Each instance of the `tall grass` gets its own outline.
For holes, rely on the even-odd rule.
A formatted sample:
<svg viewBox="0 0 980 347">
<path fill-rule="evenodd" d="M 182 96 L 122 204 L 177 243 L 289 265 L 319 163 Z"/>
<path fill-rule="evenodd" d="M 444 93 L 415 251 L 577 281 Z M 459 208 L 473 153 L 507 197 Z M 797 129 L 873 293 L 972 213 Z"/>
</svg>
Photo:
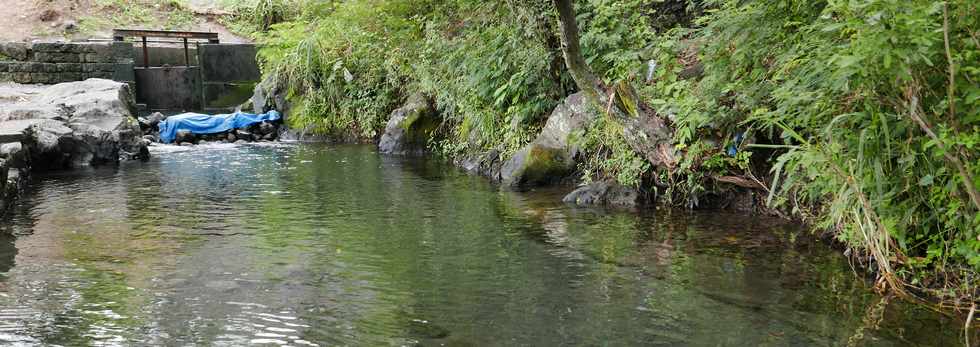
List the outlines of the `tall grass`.
<svg viewBox="0 0 980 347">
<path fill-rule="evenodd" d="M 716 0 L 705 2 L 714 10 L 700 21 L 703 29 L 674 32 L 675 40 L 662 45 L 668 64 L 687 58 L 678 45 L 684 41 L 696 45 L 705 75 L 698 82 L 662 80 L 666 85 L 655 89 L 653 98 L 666 98 L 658 105 L 663 111 L 676 113 L 679 143 L 688 147 L 708 140 L 729 144 L 736 133 L 746 133 L 756 141 L 742 150 L 763 154 L 772 166 L 769 203 L 787 208 L 815 222 L 820 229 L 830 231 L 858 260 L 876 270 L 882 287 L 914 292 L 928 291 L 953 301 L 974 298 L 980 285 L 980 204 L 973 197 L 978 185 L 977 141 L 980 137 L 980 61 L 975 4 L 967 1 L 869 1 L 859 2 L 809 1 L 738 1 Z M 725 156 L 723 145 L 690 161 Z M 729 165 L 724 171 L 753 174 Z M 688 174 L 708 178 L 711 174 L 692 170 Z M 676 70 L 663 74 L 660 78 L 676 78 Z"/>
</svg>

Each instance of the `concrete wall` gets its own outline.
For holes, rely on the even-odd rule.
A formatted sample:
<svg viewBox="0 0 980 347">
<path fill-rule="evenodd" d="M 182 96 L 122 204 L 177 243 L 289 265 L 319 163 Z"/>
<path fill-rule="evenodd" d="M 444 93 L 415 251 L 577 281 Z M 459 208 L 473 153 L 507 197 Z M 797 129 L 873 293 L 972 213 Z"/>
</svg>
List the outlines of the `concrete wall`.
<svg viewBox="0 0 980 347">
<path fill-rule="evenodd" d="M 136 102 L 145 103 L 149 110 L 179 110 L 190 111 L 201 110 L 201 96 L 200 69 L 196 67 L 151 67 L 147 69 L 138 66 L 135 70 L 137 88 L 136 93 Z"/>
<path fill-rule="evenodd" d="M 29 84 L 52 84 L 96 78 L 110 79 L 133 84 L 135 80 L 133 73 L 133 51 L 132 44 L 123 42 L 85 43 L 40 42 L 38 43 L 0 43 L 0 82 L 13 82 Z"/>
<path fill-rule="evenodd" d="M 261 80 L 261 74 L 256 59 L 257 50 L 255 46 L 250 44 L 201 44 L 199 53 L 203 76 L 203 97 L 205 110 L 218 112 L 231 110 L 249 99 L 255 86 Z"/>
</svg>

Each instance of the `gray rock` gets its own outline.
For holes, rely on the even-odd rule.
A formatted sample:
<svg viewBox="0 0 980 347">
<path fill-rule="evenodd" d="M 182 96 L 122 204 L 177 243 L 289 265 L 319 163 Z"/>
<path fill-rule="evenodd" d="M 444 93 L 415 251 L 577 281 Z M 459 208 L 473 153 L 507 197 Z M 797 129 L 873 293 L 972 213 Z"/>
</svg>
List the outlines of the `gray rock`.
<svg viewBox="0 0 980 347">
<path fill-rule="evenodd" d="M 167 118 L 166 116 L 159 112 L 155 112 L 146 117 L 147 121 L 147 122 L 152 128 L 156 129 L 161 122 Z"/>
<path fill-rule="evenodd" d="M 235 130 L 234 133 L 235 137 L 239 139 L 240 140 L 251 141 L 255 140 L 253 134 L 247 131 L 238 129 L 240 130 Z"/>
<path fill-rule="evenodd" d="M 584 94 L 580 92 L 570 96 L 553 111 L 541 133 L 537 136 L 535 140 L 519 151 L 502 165 L 500 173 L 502 183 L 508 188 L 519 189 L 550 184 L 560 181 L 575 171 L 577 158 L 580 150 L 575 137 L 585 131 L 594 121 L 598 115 L 590 109 Z"/>
<path fill-rule="evenodd" d="M 30 147 L 31 159 L 34 168 L 45 169 L 59 169 L 69 167 L 76 164 L 91 163 L 94 157 L 90 149 L 86 147 L 86 143 L 75 139 L 73 130 L 60 121 L 50 120 L 41 120 L 30 127 L 26 132 L 28 138 L 24 142 Z"/>
<path fill-rule="evenodd" d="M 30 46 L 28 43 L 14 42 L 8 42 L 4 43 L 0 43 L 0 55 L 7 57 L 14 60 L 23 61 L 29 59 Z"/>
<path fill-rule="evenodd" d="M 465 157 L 457 161 L 456 165 L 471 173 L 485 176 L 495 181 L 500 181 L 502 163 L 499 150 L 491 150 L 486 152 L 475 155 Z"/>
<path fill-rule="evenodd" d="M 195 142 L 195 138 L 194 134 L 188 131 L 184 130 L 179 130 L 175 135 L 175 137 L 174 142 L 178 144 L 189 143 Z"/>
<path fill-rule="evenodd" d="M 273 134 L 277 132 L 277 130 L 276 126 L 269 122 L 263 122 L 258 126 L 259 132 L 259 133 L 264 135 Z"/>
<path fill-rule="evenodd" d="M 387 154 L 415 154 L 424 152 L 427 144 L 441 121 L 431 101 L 422 94 L 417 93 L 412 95 L 402 107 L 393 111 L 378 145 L 379 152 Z"/>
<path fill-rule="evenodd" d="M 37 122 L 31 127 L 29 143 L 35 148 L 31 148 L 32 162 L 43 167 L 55 167 L 63 165 L 82 166 L 95 164 L 117 162 L 121 152 L 138 152 L 140 148 L 139 140 L 140 130 L 134 115 L 135 103 L 127 84 L 106 80 L 90 79 L 85 81 L 58 84 L 42 89 L 29 100 L 11 105 L 5 109 L 0 117 L 33 119 Z"/>
<path fill-rule="evenodd" d="M 500 173 L 502 182 L 507 188 L 520 189 L 551 184 L 561 180 L 570 174 L 575 168 L 575 162 L 565 153 L 564 149 L 551 147 L 536 143 L 532 143 L 518 152 L 502 165 Z"/>
<path fill-rule="evenodd" d="M 136 152 L 123 152 L 123 157 L 129 160 L 135 160 L 148 161 L 150 158 L 150 153 L 148 147 L 153 143 L 150 141 L 145 139 L 141 139 Z"/>
<path fill-rule="evenodd" d="M 188 142 L 184 142 L 179 144 L 181 145 L 179 146 L 189 147 L 194 146 L 194 143 Z"/>
<path fill-rule="evenodd" d="M 641 193 L 636 189 L 629 187 L 623 186 L 614 181 L 603 181 L 596 182 L 580 187 L 567 195 L 563 199 L 564 202 L 574 204 L 581 206 L 598 205 L 602 205 L 624 207 L 636 207 L 640 202 Z"/>
<path fill-rule="evenodd" d="M 226 136 L 226 137 L 225 141 L 231 143 L 232 143 L 238 140 L 237 139 L 236 135 L 233 132 L 229 132 Z"/>
<path fill-rule="evenodd" d="M 591 109 L 583 93 L 580 92 L 569 96 L 559 105 L 556 108 L 549 117 L 545 126 L 534 141 L 539 144 L 554 148 L 564 148 L 571 154 L 577 154 L 579 149 L 575 140 L 574 142 L 575 137 L 579 135 L 594 122 L 598 115 Z"/>
<path fill-rule="evenodd" d="M 244 144 L 248 142 L 244 140 L 243 140 L 238 140 L 233 143 L 238 144 Z"/>
<path fill-rule="evenodd" d="M 277 110 L 284 118 L 288 116 L 291 106 L 286 97 L 288 91 L 286 87 L 280 84 L 275 75 L 268 75 L 254 88 L 251 102 L 254 113 L 258 114 L 267 112 L 271 110 Z"/>
<path fill-rule="evenodd" d="M 13 142 L 11 143 L 0 144 L 0 158 L 6 159 L 9 166 L 13 168 L 27 168 L 29 165 L 29 154 L 25 147 L 19 142 Z M 0 176 L 1 178 L 6 176 Z"/>
</svg>

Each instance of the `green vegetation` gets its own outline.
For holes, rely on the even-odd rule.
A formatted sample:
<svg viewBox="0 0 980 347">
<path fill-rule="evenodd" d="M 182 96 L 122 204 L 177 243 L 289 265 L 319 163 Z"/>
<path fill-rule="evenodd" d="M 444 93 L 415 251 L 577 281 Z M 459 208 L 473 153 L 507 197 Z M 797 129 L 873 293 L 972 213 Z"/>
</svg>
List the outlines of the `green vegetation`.
<svg viewBox="0 0 980 347">
<path fill-rule="evenodd" d="M 616 107 L 635 117 L 647 110 L 669 120 L 677 162 L 654 166 L 624 135 L 622 118 L 605 117 L 580 136 L 588 157 L 580 166 L 585 180 L 609 177 L 628 185 L 660 189 L 662 203 L 694 207 L 711 197 L 752 189 L 765 193 L 770 208 L 812 222 L 818 230 L 830 232 L 856 260 L 878 274 L 880 287 L 914 295 L 926 292 L 955 307 L 974 302 L 980 283 L 980 189 L 977 147 L 980 142 L 980 24 L 975 3 L 968 1 L 737 1 L 580 0 L 575 2 L 582 52 L 589 67 L 606 86 L 616 86 Z M 450 157 L 496 149 L 508 156 L 535 137 L 552 109 L 576 88 L 563 59 L 554 4 L 550 1 L 402 0 L 339 1 L 263 0 L 238 3 L 237 26 L 266 45 L 260 55 L 265 73 L 287 85 L 296 110 L 290 116 L 291 125 L 337 135 L 376 138 L 390 114 L 410 93 L 420 91 L 434 97 L 445 120 L 433 148 Z"/>
<path fill-rule="evenodd" d="M 966 1 L 870 1 L 859 4 L 830 2 L 763 2 L 709 1 L 710 14 L 697 20 L 703 28 L 671 31 L 673 38 L 659 44 L 662 62 L 685 60 L 684 42 L 696 48 L 704 65 L 704 77 L 697 81 L 675 81 L 680 66 L 663 70 L 658 78 L 665 83 L 650 94 L 661 112 L 676 112 L 677 145 L 693 148 L 684 159 L 701 163 L 689 166 L 690 174 L 702 177 L 733 172 L 751 176 L 751 171 L 732 157 L 730 165 L 707 166 L 724 153 L 719 150 L 699 150 L 708 139 L 725 142 L 741 131 L 754 140 L 743 143 L 741 147 L 772 167 L 769 202 L 816 222 L 820 230 L 833 230 L 835 237 L 880 274 L 882 282 L 893 288 L 943 288 L 932 293 L 956 302 L 959 294 L 970 300 L 977 294 L 980 264 L 980 202 L 975 195 L 978 185 L 977 141 L 980 137 L 980 88 L 975 82 L 980 76 L 980 47 L 976 40 L 976 5 Z M 700 159 L 690 156 L 691 152 L 701 152 Z"/>
<path fill-rule="evenodd" d="M 92 5 L 93 9 L 92 14 L 79 18 L 79 28 L 82 35 L 88 36 L 97 32 L 114 28 L 135 27 L 174 30 L 187 29 L 195 20 L 194 14 L 186 7 L 183 0 L 94 0 Z"/>
</svg>

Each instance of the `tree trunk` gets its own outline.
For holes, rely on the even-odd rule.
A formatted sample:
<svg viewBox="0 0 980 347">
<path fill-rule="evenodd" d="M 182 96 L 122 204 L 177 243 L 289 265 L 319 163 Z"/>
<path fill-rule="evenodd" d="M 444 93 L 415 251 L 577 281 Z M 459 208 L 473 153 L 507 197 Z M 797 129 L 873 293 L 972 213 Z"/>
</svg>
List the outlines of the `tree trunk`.
<svg viewBox="0 0 980 347">
<path fill-rule="evenodd" d="M 570 0 L 553 0 L 558 11 L 559 25 L 559 33 L 563 55 L 565 59 L 566 66 L 579 89 L 584 92 L 591 102 L 600 108 L 604 108 L 608 103 L 606 88 L 594 74 L 582 55 L 579 42 L 578 29 L 573 6 Z"/>
<path fill-rule="evenodd" d="M 578 29 L 572 0 L 552 0 L 558 12 L 560 39 L 566 66 L 579 89 L 584 93 L 596 109 L 603 110 L 624 126 L 624 133 L 627 143 L 656 167 L 672 170 L 676 163 L 672 141 L 672 131 L 663 119 L 643 103 L 629 84 L 625 82 L 619 83 L 611 90 L 596 76 L 588 65 L 581 52 Z"/>
</svg>

